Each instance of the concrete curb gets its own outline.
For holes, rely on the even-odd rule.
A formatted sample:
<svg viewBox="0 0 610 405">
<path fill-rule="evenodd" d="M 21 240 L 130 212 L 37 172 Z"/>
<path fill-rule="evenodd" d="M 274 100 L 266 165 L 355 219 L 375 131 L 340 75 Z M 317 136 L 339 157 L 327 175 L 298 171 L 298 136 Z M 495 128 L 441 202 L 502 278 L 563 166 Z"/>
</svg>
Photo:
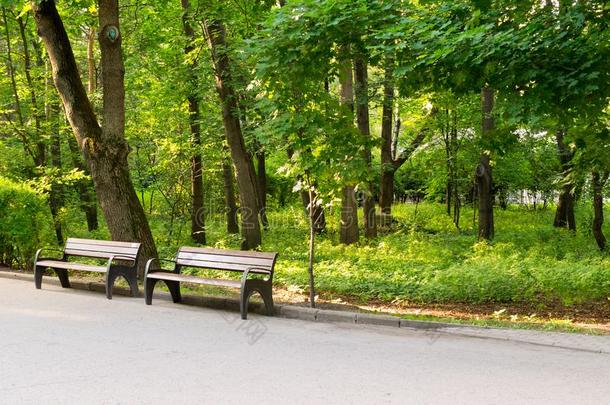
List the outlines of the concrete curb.
<svg viewBox="0 0 610 405">
<path fill-rule="evenodd" d="M 610 336 L 592 336 L 572 333 L 550 332 L 500 328 L 478 327 L 477 326 L 404 319 L 393 316 L 319 309 L 283 304 L 275 304 L 276 315 L 283 318 L 326 323 L 346 323 L 355 325 L 380 326 L 414 330 L 424 330 L 435 341 L 445 335 L 452 335 L 475 338 L 500 340 L 595 353 L 610 354 Z M 204 297 L 187 294 L 182 294 L 183 304 L 202 307 L 235 311 L 239 311 L 239 301 L 233 298 L 213 297 Z M 105 293 L 105 287 L 103 283 L 89 282 L 73 279 L 71 283 L 73 289 Z M 33 274 L 29 273 L 0 270 L 0 278 L 14 279 L 33 283 Z M 249 311 L 261 314 L 265 313 L 264 304 L 252 302 Z M 116 295 L 131 296 L 129 289 L 116 286 L 112 293 Z M 60 286 L 59 279 L 51 277 L 45 277 L 43 283 Z M 160 292 L 155 294 L 155 298 L 171 300 L 169 293 Z"/>
</svg>

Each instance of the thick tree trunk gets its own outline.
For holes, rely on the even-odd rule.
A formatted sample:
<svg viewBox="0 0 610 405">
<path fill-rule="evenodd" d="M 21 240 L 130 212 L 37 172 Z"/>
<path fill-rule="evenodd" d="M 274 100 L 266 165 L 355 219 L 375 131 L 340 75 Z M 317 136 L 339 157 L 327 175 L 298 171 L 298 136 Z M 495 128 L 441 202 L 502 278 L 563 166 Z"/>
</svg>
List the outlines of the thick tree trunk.
<svg viewBox="0 0 610 405">
<path fill-rule="evenodd" d="M 372 158 L 370 146 L 370 133 L 369 112 L 368 89 L 368 80 L 367 63 L 363 57 L 357 57 L 354 62 L 354 73 L 357 119 L 358 128 L 364 139 L 363 156 L 367 166 L 369 174 L 372 174 Z M 367 183 L 367 187 L 363 194 L 363 213 L 365 237 L 369 239 L 377 237 L 377 230 L 375 210 L 375 203 L 373 186 L 373 182 L 369 179 Z"/>
<path fill-rule="evenodd" d="M 145 215 L 130 178 L 127 158 L 129 151 L 124 135 L 124 69 L 122 60 L 121 37 L 119 29 L 118 4 L 116 0 L 99 0 L 99 12 L 102 79 L 104 85 L 103 98 L 103 129 L 98 123 L 80 77 L 69 40 L 61 19 L 53 1 L 47 0 L 33 3 L 37 28 L 46 48 L 53 70 L 54 81 L 63 103 L 67 117 L 80 147 L 84 150 L 88 160 L 97 195 L 113 240 L 128 241 L 137 241 L 142 243 L 142 259 L 139 264 L 139 270 L 141 275 L 146 259 L 157 256 L 155 244 Z"/>
<path fill-rule="evenodd" d="M 576 226 L 574 208 L 575 203 L 574 186 L 573 182 L 565 180 L 559 195 L 553 227 L 566 227 L 572 231 L 576 231 Z M 571 168 L 571 161 L 574 155 L 573 153 L 565 143 L 564 139 L 566 132 L 563 128 L 556 131 L 556 139 L 559 157 L 563 173 L 564 179 L 569 176 Z"/>
<path fill-rule="evenodd" d="M 483 152 L 480 158 L 480 162 L 476 170 L 477 189 L 479 198 L 479 229 L 478 233 L 479 239 L 491 240 L 494 236 L 493 197 L 492 189 L 493 185 L 492 172 L 489 153 Z M 493 90 L 488 87 L 484 87 L 481 92 L 482 110 L 482 136 L 487 137 L 494 128 L 493 114 L 494 98 Z"/>
<path fill-rule="evenodd" d="M 592 231 L 596 241 L 600 250 L 604 250 L 606 246 L 607 241 L 602 229 L 604 218 L 603 208 L 604 204 L 603 193 L 603 189 L 609 177 L 609 172 L 604 172 L 601 176 L 599 172 L 595 171 L 592 174 L 593 202 L 594 216 L 592 227 Z"/>
<path fill-rule="evenodd" d="M 191 146 L 192 150 L 191 163 L 191 237 L 197 244 L 206 244 L 204 199 L 202 164 L 202 158 L 200 150 L 201 142 L 201 132 L 200 121 L 199 100 L 196 92 L 197 84 L 197 77 L 195 73 L 198 65 L 197 59 L 188 67 L 187 78 L 189 88 L 187 98 L 188 102 L 189 124 L 191 135 Z M 196 39 L 195 34 L 191 26 L 189 12 L 190 6 L 188 0 L 181 0 L 183 12 L 182 23 L 183 21 L 183 29 L 187 42 L 184 48 L 185 55 L 187 56 L 195 49 L 193 44 Z"/>
<path fill-rule="evenodd" d="M 237 97 L 232 85 L 230 59 L 226 51 L 227 46 L 225 36 L 225 26 L 219 20 L 206 20 L 205 25 L 205 30 L 212 56 L 216 78 L 216 85 L 223 107 L 223 119 L 227 141 L 230 149 L 233 163 L 235 168 L 241 205 L 242 237 L 243 235 L 242 249 L 253 249 L 261 245 L 261 232 L 258 217 L 259 198 L 256 184 L 257 180 L 252 161 L 246 148 L 238 115 Z"/>
<path fill-rule="evenodd" d="M 352 185 L 343 186 L 340 231 L 340 243 L 347 244 L 357 243 L 359 237 L 358 218 L 357 209 L 357 205 L 354 186 Z M 353 72 L 351 60 L 346 58 L 342 63 L 340 67 L 339 77 L 340 85 L 340 101 L 346 110 L 346 113 L 352 115 L 353 113 Z"/>
</svg>

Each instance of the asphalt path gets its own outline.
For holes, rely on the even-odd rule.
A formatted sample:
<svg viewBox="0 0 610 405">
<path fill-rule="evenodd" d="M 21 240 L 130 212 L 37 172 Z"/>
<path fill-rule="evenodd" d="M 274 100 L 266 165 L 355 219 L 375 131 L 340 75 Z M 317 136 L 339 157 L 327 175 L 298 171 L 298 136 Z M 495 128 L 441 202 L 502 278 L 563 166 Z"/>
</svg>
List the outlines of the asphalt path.
<svg viewBox="0 0 610 405">
<path fill-rule="evenodd" d="M 610 355 L 592 353 L 506 341 L 455 336 L 426 331 L 344 324 L 327 324 L 252 315 L 243 322 L 237 313 L 175 304 L 156 298 L 151 306 L 144 305 L 143 299 L 117 296 L 110 302 L 103 294 L 44 285 L 42 290 L 35 290 L 32 283 L 0 278 L 0 404 L 221 404 L 225 403 L 298 404 L 384 404 L 595 404 L 608 403 L 610 396 Z"/>
</svg>

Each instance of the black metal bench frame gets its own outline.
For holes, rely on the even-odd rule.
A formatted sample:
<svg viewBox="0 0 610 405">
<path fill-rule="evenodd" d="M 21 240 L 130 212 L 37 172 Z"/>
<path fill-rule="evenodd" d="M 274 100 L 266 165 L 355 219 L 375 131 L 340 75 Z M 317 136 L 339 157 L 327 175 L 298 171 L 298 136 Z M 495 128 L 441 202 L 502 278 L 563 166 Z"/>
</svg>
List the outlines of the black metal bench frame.
<svg viewBox="0 0 610 405">
<path fill-rule="evenodd" d="M 240 288 L 240 310 L 242 319 L 247 319 L 248 305 L 250 297 L 257 291 L 263 299 L 268 317 L 275 313 L 272 292 L 272 285 L 274 269 L 278 254 L 274 253 L 251 252 L 205 248 L 197 248 L 181 247 L 174 260 L 153 258 L 147 261 L 144 280 L 145 299 L 146 305 L 151 305 L 154 288 L 158 281 L 162 281 L 166 284 L 174 303 L 182 302 L 180 287 L 181 282 Z M 223 271 L 234 271 L 243 273 L 240 282 L 221 279 L 208 279 L 196 276 L 185 275 L 181 273 L 184 267 Z M 230 257 L 222 254 L 231 254 L 240 259 L 243 263 L 239 265 L 245 269 L 229 268 L 239 266 L 230 266 L 230 258 L 225 262 L 218 260 L 216 265 L 207 261 L 199 266 L 198 261 L 180 260 L 181 253 L 185 253 L 182 249 L 191 249 L 188 253 L 204 255 L 213 254 L 223 257 Z M 271 264 L 267 266 L 248 265 L 247 258 L 251 256 L 254 262 L 258 257 L 252 257 L 253 254 L 265 255 L 265 257 Z M 170 263 L 174 265 L 172 270 L 159 268 L 162 262 Z M 249 277 L 250 275 L 264 275 L 265 279 Z"/>
<path fill-rule="evenodd" d="M 104 273 L 107 299 L 112 299 L 112 288 L 117 278 L 122 277 L 128 282 L 132 295 L 136 298 L 139 294 L 137 279 L 137 265 L 141 250 L 141 244 L 137 243 L 105 241 L 84 239 L 69 238 L 63 250 L 52 248 L 41 248 L 36 253 L 34 261 L 34 277 L 36 289 L 41 289 L 43 274 L 46 269 L 51 269 L 56 273 L 63 288 L 71 288 L 68 274 L 68 270 Z M 72 257 L 99 259 L 107 259 L 105 266 L 88 265 L 67 261 Z M 89 244 L 100 246 L 97 250 L 82 251 L 82 255 L 74 252 L 82 249 L 74 249 L 74 247 L 83 246 Z M 124 247 L 122 246 L 137 250 L 135 254 L 112 253 L 112 249 Z M 61 258 L 41 256 L 46 252 L 53 252 L 61 254 Z M 131 264 L 123 264 L 129 262 Z"/>
</svg>

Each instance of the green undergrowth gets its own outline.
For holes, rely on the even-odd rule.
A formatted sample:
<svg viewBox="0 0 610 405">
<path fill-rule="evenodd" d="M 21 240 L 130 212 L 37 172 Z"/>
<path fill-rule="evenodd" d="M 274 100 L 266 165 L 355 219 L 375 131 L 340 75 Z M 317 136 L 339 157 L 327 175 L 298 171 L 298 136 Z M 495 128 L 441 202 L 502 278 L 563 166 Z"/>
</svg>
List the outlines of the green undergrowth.
<svg viewBox="0 0 610 405">
<path fill-rule="evenodd" d="M 371 242 L 361 238 L 358 244 L 345 246 L 338 243 L 338 211 L 328 214 L 328 231 L 316 239 L 315 277 L 318 293 L 325 295 L 341 295 L 353 297 L 362 302 L 374 300 L 390 303 L 467 303 L 471 304 L 494 303 L 526 303 L 534 308 L 554 301 L 569 306 L 590 302 L 610 303 L 610 256 L 598 250 L 588 230 L 590 207 L 580 207 L 577 216 L 580 228 L 576 234 L 552 227 L 553 209 L 535 211 L 520 207 L 509 207 L 507 211 L 495 210 L 496 236 L 492 243 L 478 242 L 473 227 L 473 213 L 471 209 L 463 209 L 461 221 L 461 230 L 457 230 L 441 204 L 423 203 L 419 204 L 399 204 L 394 207 L 395 224 Z M 262 250 L 280 252 L 276 268 L 274 284 L 293 290 L 306 292 L 308 284 L 307 262 L 308 254 L 308 224 L 299 206 L 269 210 L 271 228 L 264 233 Z M 169 227 L 167 222 L 152 215 L 151 224 L 161 257 L 171 258 L 180 245 L 191 245 L 188 218 L 184 217 Z M 207 218 L 207 245 L 222 248 L 239 248 L 239 238 L 225 234 L 223 217 L 219 215 Z M 70 236 L 93 236 L 73 224 Z M 94 237 L 104 237 L 104 231 L 98 231 Z"/>
</svg>

